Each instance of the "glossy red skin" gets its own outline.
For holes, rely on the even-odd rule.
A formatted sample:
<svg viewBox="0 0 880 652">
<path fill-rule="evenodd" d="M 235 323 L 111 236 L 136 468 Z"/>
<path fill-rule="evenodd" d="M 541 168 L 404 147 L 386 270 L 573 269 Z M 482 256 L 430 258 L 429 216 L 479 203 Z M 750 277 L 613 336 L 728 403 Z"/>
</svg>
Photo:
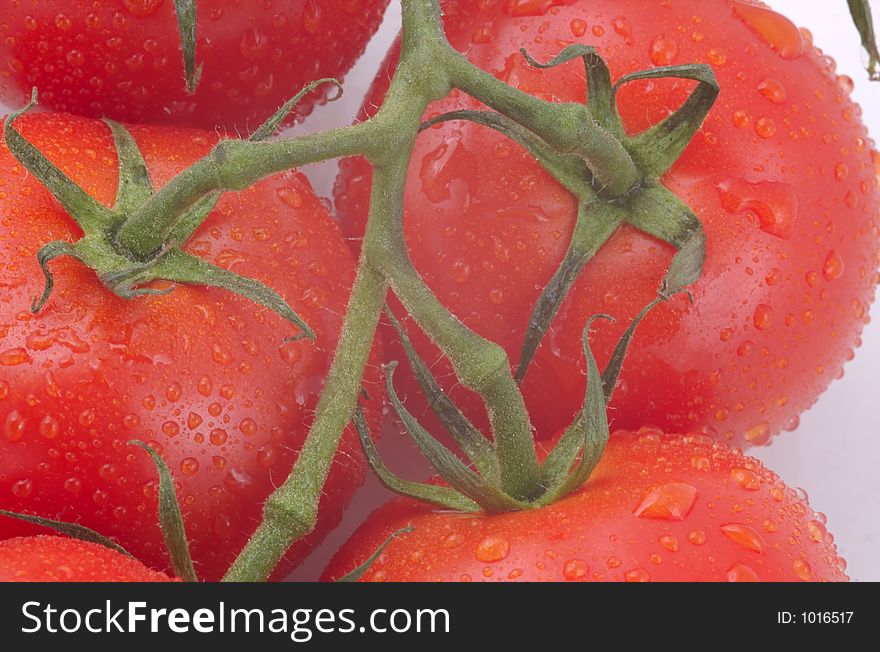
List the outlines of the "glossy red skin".
<svg viewBox="0 0 880 652">
<path fill-rule="evenodd" d="M 376 510 L 333 558 L 322 579 L 336 579 L 365 561 L 390 534 L 411 524 L 414 530 L 393 541 L 366 573 L 361 581 L 847 581 L 845 564 L 824 524 L 824 516 L 814 512 L 801 494 L 790 488 L 758 461 L 704 435 L 671 435 L 646 427 L 639 432 L 617 432 L 589 482 L 572 496 L 543 509 L 498 515 L 458 514 L 435 509 L 401 497 Z M 669 485 L 686 485 L 688 500 L 648 500 L 655 491 L 663 495 Z"/>
<path fill-rule="evenodd" d="M 173 0 L 13 0 L 0 9 L 0 97 L 12 106 L 23 104 L 34 86 L 39 87 L 41 103 L 54 109 L 92 117 L 111 117 L 121 121 L 177 124 L 208 129 L 253 130 L 310 81 L 326 77 L 342 77 L 355 62 L 380 23 L 389 0 L 202 0 L 198 3 L 197 62 L 204 64 L 201 81 L 194 96 L 186 92 L 180 39 Z M 325 96 L 317 92 L 298 106 L 298 114 L 308 115 L 316 100 Z"/>
<path fill-rule="evenodd" d="M 0 582 L 169 582 L 176 581 L 162 573 L 150 569 L 138 561 L 98 544 L 53 536 L 17 537 L 0 542 Z"/>
<path fill-rule="evenodd" d="M 551 2 L 450 0 L 444 3 L 447 35 L 476 64 L 528 92 L 551 100 L 584 101 L 584 68 L 576 62 L 546 72 L 529 69 L 518 52 L 524 46 L 537 60 L 548 60 L 571 42 L 596 45 L 609 63 L 613 78 L 663 62 L 664 40 L 651 58 L 656 36 L 675 41 L 679 50 L 667 63 L 709 63 L 718 77 L 722 91 L 705 124 L 663 182 L 694 210 L 705 226 L 708 242 L 705 274 L 693 288 L 693 306 L 683 296 L 654 310 L 641 326 L 632 345 L 610 413 L 613 425 L 626 429 L 653 423 L 669 431 L 697 429 L 736 443 L 763 444 L 780 430 L 795 428 L 799 414 L 811 405 L 852 356 L 875 292 L 878 248 L 878 156 L 859 117 L 860 111 L 841 89 L 830 62 L 778 14 L 770 14 L 771 30 L 791 29 L 804 49 L 802 56 L 787 60 L 734 13 L 732 0 L 651 0 L 602 0 Z M 519 147 L 483 127 L 455 121 L 421 134 L 406 189 L 405 225 L 411 258 L 431 289 L 468 326 L 503 345 L 513 364 L 518 358 L 531 308 L 562 258 L 575 220 L 575 201 Z M 670 247 L 630 228 L 621 228 L 588 265 L 559 312 L 522 386 L 539 437 L 548 437 L 570 422 L 584 397 L 585 365 L 579 337 L 589 314 L 608 313 L 618 318 L 616 324 L 597 327 L 592 343 L 600 363 L 606 361 L 628 321 L 653 297 L 673 253 Z M 655 123 L 682 102 L 693 83 L 678 80 L 631 83 L 618 96 L 627 130 L 636 133 Z M 361 235 L 368 205 L 370 171 L 364 160 L 345 160 L 337 187 L 337 207 L 350 237 Z M 454 399 L 480 424 L 486 423 L 477 397 L 459 386 L 439 353 L 415 327 L 407 329 Z M 755 211 L 784 216 L 791 200 L 798 205 L 796 221 L 769 229 L 789 234 L 786 239 L 762 230 Z M 430 115 L 478 105 L 459 93 L 429 108 Z M 380 104 L 390 73 L 383 70 L 365 104 L 367 114 Z M 417 394 L 402 372 L 398 378 L 414 412 L 422 412 Z M 766 79 L 777 80 L 787 92 L 783 102 L 775 85 L 757 89 Z M 389 357 L 405 360 L 400 346 L 388 346 Z M 747 111 L 746 124 L 733 122 L 735 112 Z M 511 17 L 504 7 L 520 7 L 522 17 Z M 777 134 L 767 139 L 769 122 L 774 121 Z"/>
<path fill-rule="evenodd" d="M 226 194 L 186 248 L 194 254 L 274 287 L 317 333 L 317 341 L 282 342 L 298 330 L 273 313 L 227 291 L 180 285 L 170 295 L 125 301 L 106 290 L 92 272 L 68 258 L 51 262 L 57 286 L 42 312 L 30 315 L 31 300 L 44 284 L 35 255 L 40 246 L 55 239 L 76 239 L 79 229 L 32 176 L 25 173 L 4 146 L 0 150 L 0 429 L 0 508 L 80 523 L 116 540 L 139 559 L 160 570 L 169 564 L 156 516 L 156 468 L 143 451 L 126 443 L 137 438 L 159 448 L 175 477 L 196 568 L 203 580 L 221 576 L 261 519 L 262 501 L 286 478 L 307 431 L 335 347 L 354 274 L 354 261 L 324 205 L 299 172 L 265 179 L 244 192 Z M 34 114 L 15 123 L 22 133 L 98 200 L 109 205 L 115 196 L 117 161 L 108 127 L 101 122 L 66 115 Z M 130 131 L 142 149 L 155 185 L 159 186 L 210 149 L 216 137 L 211 133 L 159 127 L 131 126 Z M 278 571 L 289 570 L 339 520 L 343 508 L 365 475 L 355 432 L 348 430 L 323 497 L 318 532 L 292 549 Z M 377 423 L 383 391 L 373 364 L 366 378 L 373 401 L 368 404 L 371 421 Z M 0 539 L 34 532 L 36 528 L 0 516 Z"/>
</svg>

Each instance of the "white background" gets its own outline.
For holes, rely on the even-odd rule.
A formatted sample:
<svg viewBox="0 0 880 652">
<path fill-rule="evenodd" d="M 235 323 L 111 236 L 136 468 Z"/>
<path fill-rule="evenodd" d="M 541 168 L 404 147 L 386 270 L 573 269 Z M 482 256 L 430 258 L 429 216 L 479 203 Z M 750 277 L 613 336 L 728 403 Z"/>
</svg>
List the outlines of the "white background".
<svg viewBox="0 0 880 652">
<path fill-rule="evenodd" d="M 880 498 L 880 417 L 873 411 L 879 398 L 876 380 L 880 369 L 880 318 L 873 321 L 863 333 L 864 345 L 845 369 L 845 378 L 835 382 L 812 409 L 801 417 L 801 426 L 796 432 L 779 435 L 770 447 L 750 450 L 750 454 L 760 458 L 790 485 L 806 489 L 813 507 L 828 516 L 828 525 L 848 563 L 848 571 L 853 580 L 880 581 L 880 512 L 877 506 Z M 847 74 L 856 81 L 853 97 L 864 109 L 864 119 L 875 138 L 880 138 L 880 82 L 870 83 L 862 64 L 866 59 L 849 16 L 845 0 L 764 0 L 772 7 L 814 33 L 814 42 L 838 62 L 838 74 Z M 400 25 L 398 0 L 393 0 L 383 26 L 361 60 L 345 80 L 346 95 L 341 101 L 315 112 L 295 133 L 346 124 L 356 113 L 363 97 Z M 353 504 L 343 525 L 305 567 L 297 571 L 294 578 L 311 579 L 323 566 L 335 547 L 333 542 L 344 540 L 372 506 L 381 502 L 385 495 L 375 482 L 370 482 Z M 307 170 L 319 193 L 330 195 L 336 164 L 327 164 Z M 875 16 L 880 14 L 880 2 L 874 2 Z"/>
<path fill-rule="evenodd" d="M 806 488 L 814 508 L 827 514 L 829 530 L 834 533 L 853 580 L 880 581 L 880 510 L 876 507 L 880 493 L 880 475 L 877 471 L 880 449 L 880 419 L 874 411 L 878 398 L 876 380 L 880 364 L 880 320 L 876 320 L 864 331 L 864 345 L 847 367 L 844 379 L 834 383 L 814 408 L 802 416 L 800 429 L 777 437 L 771 447 L 750 451 L 781 475 L 789 485 Z M 816 44 L 837 60 L 839 73 L 851 76 L 856 82 L 854 97 L 863 107 L 865 120 L 875 137 L 880 133 L 880 83 L 869 84 L 862 66 L 865 56 L 862 52 L 844 0 L 765 0 L 774 8 L 813 32 Z M 335 104 L 319 109 L 301 126 L 291 131 L 299 133 L 348 124 L 357 112 L 364 94 L 399 28 L 399 1 L 394 0 L 382 28 L 358 64 L 346 78 L 344 98 Z M 314 579 L 336 547 L 371 509 L 388 497 L 372 479 L 354 502 L 343 525 L 319 551 L 292 577 L 300 579 Z M 307 170 L 318 192 L 326 196 L 331 194 L 337 164 L 327 163 Z M 880 14 L 880 3 L 875 3 L 875 9 Z"/>
</svg>

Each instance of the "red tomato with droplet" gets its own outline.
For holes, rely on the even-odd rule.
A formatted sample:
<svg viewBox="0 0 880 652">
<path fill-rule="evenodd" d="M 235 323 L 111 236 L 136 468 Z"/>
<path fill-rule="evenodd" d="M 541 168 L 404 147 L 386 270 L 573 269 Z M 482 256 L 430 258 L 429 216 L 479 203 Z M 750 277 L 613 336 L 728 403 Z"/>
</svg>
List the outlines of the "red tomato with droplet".
<svg viewBox="0 0 880 652">
<path fill-rule="evenodd" d="M 608 0 L 540 2 L 449 0 L 444 4 L 446 31 L 453 45 L 475 64 L 521 90 L 552 102 L 585 101 L 584 69 L 579 60 L 547 71 L 530 68 L 519 51 L 523 47 L 539 61 L 547 61 L 569 44 L 593 44 L 608 62 L 613 78 L 654 66 L 694 63 L 711 65 L 722 91 L 702 129 L 662 181 L 690 207 L 704 224 L 709 246 L 704 275 L 692 288 L 693 306 L 682 295 L 652 312 L 638 329 L 609 412 L 614 426 L 630 429 L 653 423 L 669 431 L 700 429 L 721 439 L 764 445 L 774 433 L 797 426 L 799 414 L 811 405 L 854 354 L 877 283 L 880 156 L 860 119 L 861 110 L 848 96 L 853 80 L 835 75 L 835 63 L 812 44 L 810 34 L 767 8 L 734 0 Z M 520 147 L 484 126 L 452 121 L 420 134 L 406 190 L 405 227 L 408 248 L 415 267 L 442 302 L 469 327 L 504 346 L 513 365 L 518 360 L 532 307 L 562 260 L 576 219 L 575 200 Z M 604 364 L 629 320 L 653 298 L 674 252 L 671 247 L 629 227 L 622 227 L 586 267 L 549 329 L 522 386 L 538 437 L 547 438 L 570 423 L 584 398 L 585 364 L 580 339 L 588 315 L 610 313 L 618 322 L 596 334 L 593 350 Z M 670 79 L 635 82 L 622 87 L 617 102 L 628 133 L 637 133 L 661 121 L 691 93 L 694 82 Z M 337 206 L 350 236 L 362 235 L 370 189 L 370 169 L 363 160 L 345 160 L 337 188 Z M 456 383 L 450 366 L 412 323 L 407 330 L 456 402 L 479 424 L 487 424 L 479 399 Z M 480 106 L 460 92 L 430 107 L 428 116 Z M 381 104 L 392 66 L 388 66 L 365 102 L 365 116 Z M 406 389 L 411 410 L 423 413 L 412 380 Z M 389 356 L 404 361 L 402 349 L 389 346 Z"/>
<path fill-rule="evenodd" d="M 210 129 L 253 130 L 310 81 L 326 77 L 342 77 L 355 62 L 380 23 L 389 0 L 271 0 L 255 3 L 249 0 L 198 0 L 196 63 L 204 66 L 196 93 L 187 93 L 180 34 L 173 0 L 30 0 L 7 3 L 0 10 L 0 98 L 12 105 L 23 104 L 34 86 L 39 89 L 41 103 L 54 109 L 92 117 L 106 117 L 133 122 L 167 123 Z M 299 105 L 297 112 L 305 116 L 320 95 L 317 91 Z"/>
<path fill-rule="evenodd" d="M 0 582 L 168 582 L 173 580 L 166 575 L 150 569 L 137 560 L 98 544 L 53 536 L 17 537 L 0 542 Z"/>
<path fill-rule="evenodd" d="M 376 510 L 334 557 L 323 576 L 335 580 L 364 562 L 390 534 L 411 524 L 414 531 L 395 538 L 361 579 L 369 581 L 847 581 L 846 566 L 826 528 L 824 515 L 814 512 L 802 491 L 789 488 L 757 460 L 703 435 L 670 435 L 648 427 L 638 432 L 616 432 L 592 477 L 577 493 L 543 509 L 494 515 L 454 513 L 435 509 L 401 497 Z"/>
<path fill-rule="evenodd" d="M 316 340 L 287 341 L 298 329 L 272 312 L 230 292 L 198 286 L 177 286 L 171 294 L 126 300 L 109 292 L 91 271 L 68 257 L 51 262 L 57 284 L 47 304 L 37 315 L 30 312 L 31 298 L 41 293 L 44 281 L 36 256 L 39 248 L 52 240 L 78 240 L 82 231 L 2 144 L 0 148 L 0 404 L 0 508 L 81 524 L 114 539 L 149 566 L 166 570 L 168 561 L 157 517 L 158 474 L 151 460 L 129 440 L 147 441 L 162 454 L 173 473 L 197 572 L 203 580 L 220 578 L 261 519 L 264 499 L 286 479 L 306 434 L 334 352 L 355 271 L 352 256 L 325 207 L 300 172 L 290 172 L 261 181 L 243 192 L 226 194 L 185 248 L 199 257 L 275 288 L 318 334 Z M 67 115 L 35 114 L 20 118 L 15 127 L 80 186 L 105 205 L 114 203 L 117 183 L 117 157 L 109 128 L 102 122 Z M 142 150 L 154 185 L 159 187 L 210 150 L 217 136 L 210 132 L 131 125 L 130 131 Z M 318 532 L 291 550 L 278 573 L 290 568 L 339 520 L 343 508 L 366 472 L 355 433 L 348 430 L 323 495 Z M 372 421 L 377 423 L 383 391 L 373 364 L 366 377 Z M 0 539 L 35 532 L 35 527 L 0 516 Z"/>
</svg>

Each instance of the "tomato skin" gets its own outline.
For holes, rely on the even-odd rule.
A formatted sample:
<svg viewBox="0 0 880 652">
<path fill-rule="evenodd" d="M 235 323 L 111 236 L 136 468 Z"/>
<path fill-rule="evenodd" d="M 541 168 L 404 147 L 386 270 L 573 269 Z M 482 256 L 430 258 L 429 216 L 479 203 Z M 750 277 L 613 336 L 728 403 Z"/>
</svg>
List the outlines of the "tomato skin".
<svg viewBox="0 0 880 652">
<path fill-rule="evenodd" d="M 373 513 L 333 558 L 322 579 L 336 579 L 365 561 L 390 534 L 412 523 L 414 530 L 393 541 L 364 576 L 364 581 L 847 581 L 845 565 L 823 523 L 824 517 L 815 513 L 803 497 L 754 459 L 704 435 L 672 435 L 647 427 L 638 432 L 617 431 L 590 481 L 576 494 L 543 509 L 495 515 L 440 512 L 410 499 L 397 498 Z"/>
<path fill-rule="evenodd" d="M 185 248 L 200 257 L 273 286 L 317 333 L 316 341 L 285 342 L 297 329 L 271 312 L 227 291 L 182 285 L 166 296 L 123 300 L 106 290 L 91 271 L 69 258 L 51 262 L 57 285 L 45 308 L 35 315 L 30 314 L 31 298 L 42 291 L 43 280 L 35 253 L 47 241 L 78 238 L 79 230 L 44 188 L 1 146 L 0 151 L 0 359 L 0 508 L 83 524 L 113 539 L 154 568 L 167 569 L 168 561 L 156 516 L 157 470 L 143 451 L 126 443 L 133 439 L 147 441 L 161 452 L 174 475 L 197 572 L 203 580 L 220 578 L 261 519 L 262 502 L 286 477 L 307 432 L 336 344 L 355 271 L 351 254 L 322 203 L 301 174 L 293 172 L 269 178 L 240 193 L 228 193 Z M 37 114 L 22 117 L 15 126 L 50 159 L 103 204 L 112 204 L 117 181 L 117 161 L 109 129 L 104 123 L 67 115 Z M 211 133 L 158 127 L 130 126 L 157 188 L 210 149 L 217 137 Z M 343 508 L 366 473 L 356 435 L 349 429 L 323 495 L 318 532 L 291 550 L 278 572 L 288 570 L 339 520 Z M 373 400 L 367 403 L 370 421 L 377 424 L 383 392 L 375 367 L 381 354 L 377 346 L 366 380 Z M 0 539 L 32 533 L 36 528 L 0 516 Z"/>
<path fill-rule="evenodd" d="M 55 109 L 92 117 L 107 117 L 130 122 L 169 123 L 213 130 L 217 126 L 246 132 L 255 128 L 308 82 L 325 77 L 342 77 L 357 59 L 380 23 L 389 0 L 270 0 L 257 9 L 248 0 L 210 0 L 198 2 L 197 63 L 204 63 L 202 79 L 194 95 L 186 93 L 180 37 L 172 0 L 31 0 L 11 3 L 0 11 L 0 97 L 11 105 L 22 105 L 35 85 L 40 91 L 40 102 Z M 298 107 L 299 114 L 307 114 L 320 94 L 315 93 Z"/>
<path fill-rule="evenodd" d="M 162 573 L 149 569 L 138 561 L 98 544 L 54 536 L 17 537 L 0 542 L 0 582 L 170 582 L 175 580 Z"/>
<path fill-rule="evenodd" d="M 734 13 L 734 0 L 682 0 L 668 5 L 658 0 L 607 0 L 513 3 L 502 1 L 449 0 L 444 3 L 446 31 L 455 47 L 477 65 L 531 94 L 556 101 L 584 101 L 584 69 L 577 61 L 551 70 L 531 70 L 518 52 L 521 47 L 543 62 L 571 43 L 595 44 L 609 64 L 613 78 L 660 64 L 708 63 L 722 86 L 720 96 L 701 131 L 662 181 L 695 211 L 705 226 L 709 247 L 703 278 L 692 287 L 694 305 L 682 296 L 656 309 L 639 328 L 609 413 L 615 427 L 632 429 L 651 423 L 670 431 L 700 430 L 738 443 L 763 444 L 782 429 L 790 429 L 853 355 L 877 285 L 879 155 L 830 63 L 786 19 L 770 14 L 771 45 Z M 420 134 L 406 192 L 405 230 L 411 259 L 432 290 L 466 325 L 504 346 L 513 365 L 518 359 L 531 309 L 561 260 L 573 228 L 575 201 L 522 150 L 488 128 L 454 121 Z M 538 436 L 547 438 L 570 422 L 584 399 L 584 360 L 579 337 L 588 316 L 605 312 L 618 318 L 616 324 L 597 329 L 593 345 L 603 364 L 629 321 L 655 295 L 673 249 L 628 227 L 621 228 L 588 265 L 560 310 L 522 385 Z M 659 121 L 685 98 L 693 83 L 670 80 L 630 83 L 619 92 L 619 107 L 628 130 L 636 133 Z M 363 160 L 345 160 L 337 186 L 337 207 L 349 236 L 361 236 L 370 192 L 370 169 Z M 413 325 L 407 330 L 455 400 L 479 425 L 487 424 L 479 399 L 456 383 L 450 365 Z M 480 105 L 456 92 L 429 108 L 429 116 Z M 364 105 L 364 116 L 380 105 L 390 74 L 382 71 Z M 414 413 L 423 413 L 415 391 L 400 372 L 401 389 Z M 389 338 L 388 356 L 403 361 L 406 355 Z M 791 59 L 792 29 L 804 54 Z"/>
</svg>

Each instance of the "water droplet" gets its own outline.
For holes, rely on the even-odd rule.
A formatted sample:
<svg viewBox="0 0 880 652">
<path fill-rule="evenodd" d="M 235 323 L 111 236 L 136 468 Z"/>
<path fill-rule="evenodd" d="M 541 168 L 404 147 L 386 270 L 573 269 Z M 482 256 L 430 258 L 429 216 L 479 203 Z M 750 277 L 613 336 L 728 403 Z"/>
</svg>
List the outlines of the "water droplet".
<svg viewBox="0 0 880 652">
<path fill-rule="evenodd" d="M 742 468 L 736 468 L 731 470 L 731 477 L 738 486 L 748 491 L 756 491 L 760 489 L 761 485 L 760 480 L 757 474 L 750 470 Z"/>
<path fill-rule="evenodd" d="M 634 511 L 634 515 L 640 518 L 646 518 L 675 521 L 684 520 L 692 509 L 697 497 L 697 489 L 691 485 L 683 483 L 669 483 L 652 488 L 644 495 Z"/>
<path fill-rule="evenodd" d="M 676 537 L 669 535 L 664 535 L 659 538 L 659 542 L 662 547 L 671 552 L 677 552 L 679 549 L 679 543 Z"/>
<path fill-rule="evenodd" d="M 775 121 L 773 119 L 766 116 L 761 116 L 755 123 L 755 132 L 762 138 L 768 139 L 773 137 L 776 133 L 777 129 Z"/>
<path fill-rule="evenodd" d="M 752 427 L 747 429 L 744 436 L 747 442 L 757 446 L 766 444 L 769 440 L 770 432 L 770 428 L 768 422 L 762 422 Z"/>
<path fill-rule="evenodd" d="M 563 576 L 566 581 L 577 581 L 586 577 L 589 571 L 589 567 L 585 560 L 578 559 L 573 559 L 565 562 L 563 566 Z"/>
<path fill-rule="evenodd" d="M 172 402 L 179 400 L 182 394 L 182 389 L 179 383 L 175 381 L 171 385 L 166 388 L 165 394 L 167 399 Z"/>
<path fill-rule="evenodd" d="M 539 16 L 545 15 L 550 8 L 558 5 L 571 4 L 570 0 L 505 0 L 503 7 L 503 11 L 508 15 L 514 17 Z"/>
<path fill-rule="evenodd" d="M 487 563 L 495 562 L 503 560 L 509 555 L 510 549 L 510 545 L 508 541 L 500 536 L 490 535 L 483 539 L 477 546 L 475 553 L 476 558 L 480 561 Z"/>
<path fill-rule="evenodd" d="M 471 269 L 469 265 L 463 261 L 459 260 L 453 264 L 449 271 L 449 275 L 456 283 L 462 283 L 467 280 L 470 275 Z"/>
<path fill-rule="evenodd" d="M 692 531 L 688 533 L 687 538 L 690 543 L 694 545 L 703 545 L 706 541 L 706 532 L 698 530 L 696 531 Z"/>
<path fill-rule="evenodd" d="M 672 64 L 675 60 L 679 51 L 679 46 L 675 40 L 664 35 L 659 35 L 652 41 L 649 52 L 652 63 L 657 66 L 667 66 Z"/>
<path fill-rule="evenodd" d="M 70 477 L 65 480 L 63 484 L 64 490 L 74 496 L 79 495 L 82 487 L 82 483 L 81 480 L 75 477 Z"/>
<path fill-rule="evenodd" d="M 195 475 L 198 471 L 200 466 L 198 460 L 192 457 L 187 457 L 181 461 L 180 466 L 181 473 L 185 475 L 190 476 Z"/>
<path fill-rule="evenodd" d="M 751 115 L 747 111 L 743 110 L 736 110 L 732 115 L 732 121 L 735 127 L 742 129 L 748 126 L 751 122 Z"/>
<path fill-rule="evenodd" d="M 741 179 L 728 179 L 719 183 L 717 188 L 723 209 L 731 214 L 744 213 L 756 216 L 760 228 L 769 234 L 782 238 L 789 238 L 792 234 L 798 213 L 798 198 L 796 190 L 790 184 L 777 182 L 765 182 L 751 183 Z"/>
<path fill-rule="evenodd" d="M 693 456 L 691 459 L 691 464 L 693 468 L 699 471 L 706 472 L 711 471 L 711 461 L 707 457 L 703 456 Z"/>
<path fill-rule="evenodd" d="M 773 317 L 773 311 L 771 307 L 765 304 L 758 304 L 754 312 L 753 319 L 755 327 L 759 330 L 767 330 L 772 325 Z"/>
<path fill-rule="evenodd" d="M 23 479 L 12 484 L 11 491 L 16 498 L 23 499 L 30 497 L 33 491 L 33 484 L 31 480 L 27 479 Z"/>
<path fill-rule="evenodd" d="M 30 361 L 30 357 L 26 350 L 22 348 L 11 348 L 0 353 L 0 365 L 5 366 L 16 366 Z"/>
<path fill-rule="evenodd" d="M 834 175 L 836 179 L 841 181 L 846 179 L 849 175 L 849 171 L 848 167 L 845 163 L 841 162 L 835 166 Z"/>
<path fill-rule="evenodd" d="M 90 426 L 95 421 L 96 413 L 94 409 L 89 408 L 81 412 L 78 417 L 78 421 L 82 426 L 86 427 Z"/>
<path fill-rule="evenodd" d="M 23 438 L 25 430 L 25 419 L 17 410 L 13 410 L 8 413 L 4 422 L 4 434 L 7 439 L 12 442 L 20 441 Z"/>
<path fill-rule="evenodd" d="M 176 422 L 168 420 L 170 421 L 165 421 L 162 425 L 162 430 L 165 435 L 169 437 L 174 437 L 178 435 L 180 430 L 179 426 Z"/>
<path fill-rule="evenodd" d="M 158 7 L 162 4 L 163 0 L 122 0 L 122 3 L 125 9 L 132 15 L 136 17 L 143 17 L 148 16 L 154 13 Z"/>
<path fill-rule="evenodd" d="M 225 445 L 228 440 L 228 434 L 226 430 L 222 429 L 215 429 L 211 431 L 209 438 L 212 444 L 218 446 Z"/>
<path fill-rule="evenodd" d="M 460 545 L 464 542 L 465 538 L 462 534 L 458 533 L 451 533 L 442 540 L 441 544 L 443 548 L 447 549 L 451 549 L 456 547 Z"/>
<path fill-rule="evenodd" d="M 809 538 L 815 542 L 819 543 L 825 540 L 827 534 L 827 530 L 824 524 L 817 520 L 812 520 L 807 523 L 807 530 Z"/>
<path fill-rule="evenodd" d="M 187 426 L 190 430 L 194 430 L 203 422 L 203 418 L 199 415 L 193 412 L 190 412 L 187 418 Z"/>
<path fill-rule="evenodd" d="M 612 26 L 615 32 L 624 38 L 628 44 L 632 44 L 632 26 L 629 20 L 625 16 L 620 16 L 612 19 Z"/>
<path fill-rule="evenodd" d="M 810 581 L 812 578 L 812 569 L 810 565 L 806 560 L 800 559 L 796 559 L 793 563 L 793 567 L 798 577 L 804 581 Z"/>
<path fill-rule="evenodd" d="M 832 281 L 841 278 L 845 269 L 844 263 L 841 257 L 836 250 L 831 250 L 828 254 L 823 265 L 823 275 L 827 281 Z"/>
<path fill-rule="evenodd" d="M 766 545 L 760 534 L 753 528 L 745 524 L 731 523 L 720 526 L 722 531 L 728 539 L 749 550 L 760 553 L 763 552 Z"/>
<path fill-rule="evenodd" d="M 796 26 L 787 18 L 769 9 L 735 0 L 733 5 L 734 13 L 784 59 L 794 59 L 802 55 L 804 50 L 803 36 Z"/>
<path fill-rule="evenodd" d="M 758 84 L 758 91 L 767 99 L 776 104 L 783 104 L 786 98 L 786 90 L 782 83 L 774 79 L 767 78 Z"/>
<path fill-rule="evenodd" d="M 644 583 L 650 581 L 650 574 L 644 569 L 641 568 L 628 571 L 624 574 L 625 581 L 629 583 Z"/>
<path fill-rule="evenodd" d="M 586 21 L 582 19 L 573 19 L 570 23 L 570 29 L 572 33 L 575 37 L 579 37 L 583 36 L 586 32 L 588 25 Z"/>
<path fill-rule="evenodd" d="M 206 397 L 210 396 L 212 389 L 212 382 L 210 378 L 204 375 L 198 382 L 197 389 L 200 394 Z"/>
<path fill-rule="evenodd" d="M 42 436 L 47 439 L 53 439 L 57 437 L 60 430 L 60 426 L 57 420 L 50 415 L 46 415 L 39 423 L 39 431 Z"/>
<path fill-rule="evenodd" d="M 270 468 L 276 464 L 278 460 L 278 452 L 276 447 L 271 444 L 266 444 L 260 448 L 257 454 L 258 463 L 264 468 Z"/>
<path fill-rule="evenodd" d="M 730 582 L 759 582 L 760 580 L 756 572 L 748 566 L 744 564 L 737 563 L 730 567 L 726 573 L 727 581 Z"/>
</svg>

